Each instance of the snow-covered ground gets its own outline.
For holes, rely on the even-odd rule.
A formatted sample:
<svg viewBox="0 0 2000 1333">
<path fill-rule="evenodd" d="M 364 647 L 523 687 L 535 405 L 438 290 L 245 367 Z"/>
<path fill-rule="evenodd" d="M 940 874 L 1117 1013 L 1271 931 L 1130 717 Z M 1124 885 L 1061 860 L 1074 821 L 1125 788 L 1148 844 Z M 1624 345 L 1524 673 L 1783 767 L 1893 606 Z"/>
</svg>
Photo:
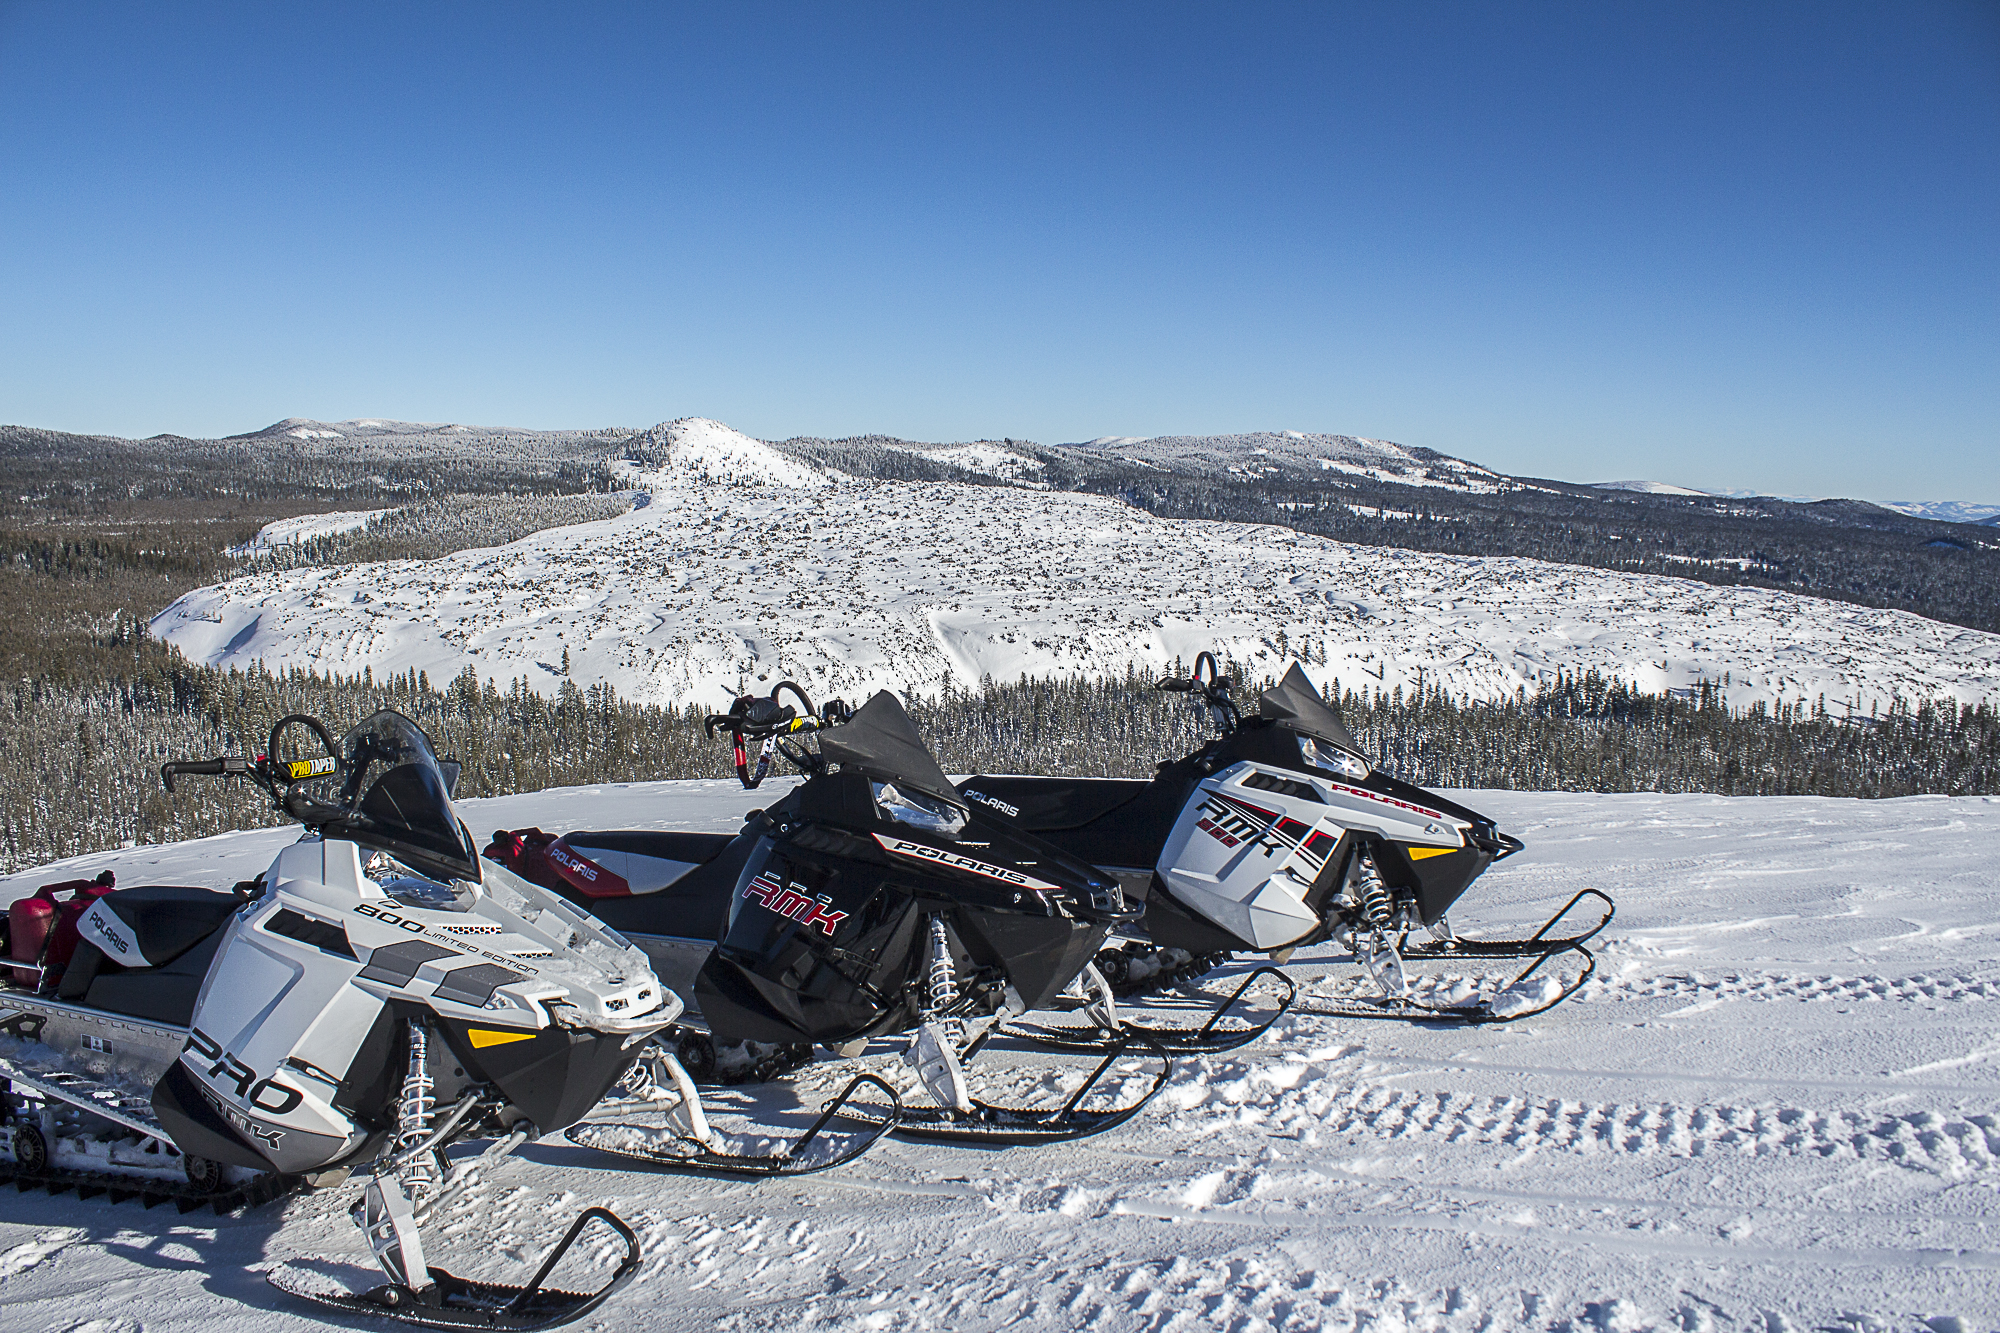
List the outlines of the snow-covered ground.
<svg viewBox="0 0 2000 1333">
<path fill-rule="evenodd" d="M 229 550 L 230 555 L 245 556 L 263 550 L 301 544 L 318 538 L 360 530 L 377 517 L 395 512 L 392 507 L 371 510 L 339 511 L 282 519 L 266 524 L 249 541 Z"/>
<path fill-rule="evenodd" d="M 976 1151 L 890 1142 L 843 1170 L 787 1182 L 721 1182 L 648 1174 L 558 1142 L 531 1147 L 450 1209 L 432 1260 L 465 1273 L 521 1282 L 543 1246 L 582 1206 L 607 1201 L 641 1231 L 648 1255 L 638 1281 L 585 1328 L 1632 1330 L 1827 1330 L 1975 1333 L 2000 1327 L 2000 892 L 1993 868 L 2000 798 L 1882 800 L 1462 793 L 1529 845 L 1478 883 L 1456 916 L 1461 932 L 1516 930 L 1585 885 L 1615 893 L 1620 914 L 1601 942 L 1599 979 L 1574 1000 L 1518 1026 L 1457 1031 L 1291 1014 L 1254 1047 L 1180 1063 L 1155 1103 L 1121 1130 L 1054 1150 Z M 352 1185 L 227 1218 L 36 1194 L 0 1194 L 0 1326 L 109 1333 L 311 1328 L 313 1322 L 262 1283 L 263 1268 L 302 1256 L 338 1256 L 330 1271 L 367 1282 L 361 1238 L 344 1217 Z M 677 826 L 724 830 L 774 794 L 721 783 L 654 783 L 465 802 L 471 827 Z M 0 901 L 45 880 L 114 865 L 124 878 L 227 884 L 259 868 L 290 833 L 268 830 L 170 847 L 103 853 L 0 882 Z M 853 1065 L 829 1061 L 781 1084 L 722 1093 L 717 1103 L 797 1126 Z M 1069 1062 L 1000 1045 L 972 1067 L 998 1094 L 1047 1097 Z M 1291 965 L 1310 995 L 1345 988 L 1353 966 L 1321 950 Z M 887 1072 L 894 1055 L 881 1043 L 863 1059 Z"/>
<path fill-rule="evenodd" d="M 1496 698 L 1564 671 L 1595 669 L 1653 692 L 1715 680 L 1739 707 L 1764 699 L 1871 710 L 1899 697 L 2000 701 L 2000 637 L 1886 610 L 1790 594 L 1518 559 L 1463 558 L 1340 543 L 1268 525 L 1164 520 L 1104 497 L 996 486 L 835 479 L 716 423 L 696 420 L 655 428 L 632 475 L 654 501 L 618 518 L 537 533 L 511 545 L 416 561 L 260 573 L 188 594 L 154 619 L 152 630 L 202 663 L 380 673 L 421 669 L 441 681 L 471 666 L 484 678 L 558 690 L 566 648 L 575 683 L 608 682 L 637 702 L 714 704 L 790 677 L 819 697 L 1033 676 L 1151 670 L 1211 648 L 1276 672 L 1298 654 L 1321 683 L 1383 690 L 1422 679 L 1471 697 Z"/>
</svg>

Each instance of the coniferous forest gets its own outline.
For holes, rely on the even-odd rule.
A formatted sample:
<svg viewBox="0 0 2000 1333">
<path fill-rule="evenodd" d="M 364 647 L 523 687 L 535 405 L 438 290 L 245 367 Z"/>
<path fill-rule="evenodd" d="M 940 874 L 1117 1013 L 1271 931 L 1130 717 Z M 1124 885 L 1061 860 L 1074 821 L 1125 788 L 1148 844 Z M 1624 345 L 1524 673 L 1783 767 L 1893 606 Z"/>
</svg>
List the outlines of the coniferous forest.
<svg viewBox="0 0 2000 1333">
<path fill-rule="evenodd" d="M 119 646 L 130 667 L 84 685 L 20 680 L 0 700 L 0 872 L 110 847 L 177 840 L 277 821 L 253 788 L 195 779 L 168 796 L 157 774 L 166 759 L 259 753 L 272 722 L 289 712 L 316 715 L 338 734 L 380 706 L 398 709 L 424 725 L 441 752 L 463 762 L 460 796 L 491 796 L 575 784 L 733 775 L 727 744 L 704 736 L 700 710 L 633 705 L 601 685 L 544 698 L 517 681 L 505 691 L 468 673 L 440 684 L 417 674 L 388 678 L 229 672 L 194 666 L 131 627 Z M 1500 702 L 1464 703 L 1440 691 L 1346 694 L 1336 703 L 1364 749 L 1384 770 L 1426 786 L 1869 797 L 2000 792 L 2000 713 L 1937 703 L 1856 722 L 1795 709 L 1731 711 L 1711 691 L 1686 699 L 1642 695 L 1592 676 L 1568 678 Z M 1182 695 L 1155 692 L 1147 680 L 1026 680 L 906 702 L 948 772 L 1034 772 L 1141 777 L 1214 735 L 1212 723 Z"/>
</svg>

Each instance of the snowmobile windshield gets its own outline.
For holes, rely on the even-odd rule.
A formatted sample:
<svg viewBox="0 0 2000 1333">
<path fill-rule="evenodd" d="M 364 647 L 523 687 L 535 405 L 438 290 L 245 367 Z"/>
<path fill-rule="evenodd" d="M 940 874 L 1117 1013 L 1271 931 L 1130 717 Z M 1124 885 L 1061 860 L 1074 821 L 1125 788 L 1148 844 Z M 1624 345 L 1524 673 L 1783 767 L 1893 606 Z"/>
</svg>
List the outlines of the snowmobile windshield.
<svg viewBox="0 0 2000 1333">
<path fill-rule="evenodd" d="M 963 814 L 965 802 L 922 741 L 913 722 L 892 693 L 881 690 L 856 711 L 846 724 L 821 733 L 820 748 L 824 758 L 862 773 L 877 782 L 891 784 L 905 794 L 924 793 Z"/>
<path fill-rule="evenodd" d="M 348 733 L 342 744 L 345 779 L 339 798 L 340 816 L 321 824 L 322 836 L 347 839 L 384 851 L 419 873 L 447 882 L 455 879 L 480 882 L 478 856 L 452 806 L 445 774 L 427 736 L 412 720 L 386 709 L 371 716 Z"/>
<path fill-rule="evenodd" d="M 1279 685 L 1263 692 L 1259 698 L 1259 717 L 1279 723 L 1302 735 L 1328 742 L 1357 756 L 1361 754 L 1360 748 L 1335 711 L 1322 698 L 1319 691 L 1295 661 Z"/>
</svg>

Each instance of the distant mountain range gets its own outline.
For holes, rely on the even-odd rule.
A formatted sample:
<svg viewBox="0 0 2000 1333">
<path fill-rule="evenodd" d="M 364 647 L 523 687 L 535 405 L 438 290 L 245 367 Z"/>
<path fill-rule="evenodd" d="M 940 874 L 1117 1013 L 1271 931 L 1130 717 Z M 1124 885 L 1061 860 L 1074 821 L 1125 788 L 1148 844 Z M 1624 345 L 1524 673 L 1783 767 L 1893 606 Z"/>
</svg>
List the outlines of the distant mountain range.
<svg viewBox="0 0 2000 1333">
<path fill-rule="evenodd" d="M 1879 507 L 1911 517 L 1966 524 L 2000 524 L 2000 504 L 1982 504 L 1950 500 L 1932 501 L 1854 502 L 1859 503 L 1877 503 Z M 1661 495 L 1708 496 L 1724 498 L 1749 498 L 1763 496 L 1760 492 L 1745 490 L 1701 490 L 1648 480 L 1630 480 L 1610 482 L 1590 483 L 1594 488 Z M 1814 503 L 1826 497 L 1789 495 L 1764 497 L 1799 503 Z"/>
</svg>

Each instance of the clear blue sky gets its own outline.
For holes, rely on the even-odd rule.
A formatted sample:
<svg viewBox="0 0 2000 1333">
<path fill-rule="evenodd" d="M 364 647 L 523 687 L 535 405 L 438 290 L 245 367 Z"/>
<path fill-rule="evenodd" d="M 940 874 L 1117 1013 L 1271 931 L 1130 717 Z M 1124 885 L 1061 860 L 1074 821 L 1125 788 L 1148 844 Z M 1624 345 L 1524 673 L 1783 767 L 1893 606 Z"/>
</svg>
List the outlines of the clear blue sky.
<svg viewBox="0 0 2000 1333">
<path fill-rule="evenodd" d="M 0 421 L 129 435 L 238 433 L 291 414 L 540 426 L 633 425 L 698 413 L 765 437 L 878 431 L 923 439 L 1090 437 L 1291 428 L 1390 437 L 1517 472 L 1584 480 L 1649 477 L 1714 488 L 2000 502 L 2000 6 L 1994 3 L 1177 5 L 365 6 L 0 3 Z"/>
</svg>

